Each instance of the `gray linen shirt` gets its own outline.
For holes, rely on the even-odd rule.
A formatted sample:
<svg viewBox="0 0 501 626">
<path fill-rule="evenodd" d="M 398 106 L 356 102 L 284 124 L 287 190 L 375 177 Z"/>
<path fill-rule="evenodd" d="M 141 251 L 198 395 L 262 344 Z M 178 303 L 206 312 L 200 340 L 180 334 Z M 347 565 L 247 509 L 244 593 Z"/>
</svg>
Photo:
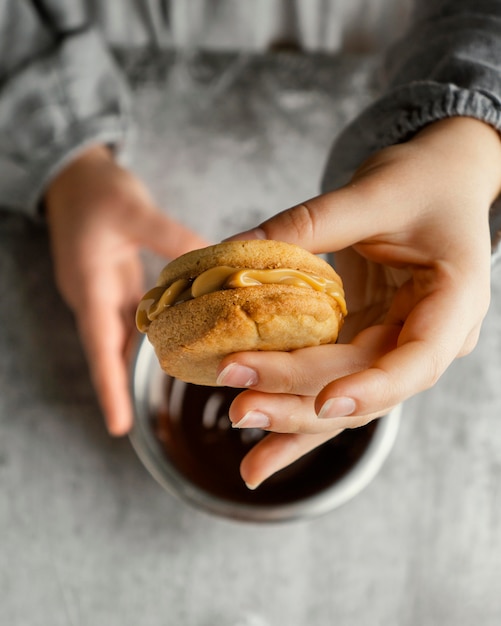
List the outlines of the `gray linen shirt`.
<svg viewBox="0 0 501 626">
<path fill-rule="evenodd" d="M 118 145 L 123 142 L 130 124 L 129 99 L 127 87 L 98 31 L 87 21 L 84 3 L 79 0 L 1 0 L 0 5 L 0 206 L 35 216 L 46 185 L 59 170 L 87 145 L 95 142 Z"/>
<path fill-rule="evenodd" d="M 80 150 L 96 142 L 111 144 L 120 150 L 132 125 L 128 89 L 98 28 L 91 20 L 84 0 L 3 0 L 0 4 L 0 206 L 35 217 L 46 185 Z M 378 149 L 405 140 L 428 123 L 452 116 L 473 116 L 501 130 L 501 0 L 422 0 L 417 2 L 409 31 L 388 53 L 385 65 L 386 85 L 380 98 L 353 120 L 335 141 L 325 172 L 323 190 L 332 189 L 346 183 L 363 160 Z M 150 0 L 144 6 L 153 7 Z"/>
</svg>

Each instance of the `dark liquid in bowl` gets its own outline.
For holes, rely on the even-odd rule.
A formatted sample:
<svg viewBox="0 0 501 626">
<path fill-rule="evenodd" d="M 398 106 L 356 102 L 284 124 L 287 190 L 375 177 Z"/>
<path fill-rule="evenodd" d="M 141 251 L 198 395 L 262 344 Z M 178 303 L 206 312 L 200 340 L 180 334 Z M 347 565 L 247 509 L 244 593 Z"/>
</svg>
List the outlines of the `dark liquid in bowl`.
<svg viewBox="0 0 501 626">
<path fill-rule="evenodd" d="M 240 390 L 197 386 L 167 378 L 166 393 L 169 400 L 167 409 L 152 417 L 154 432 L 168 460 L 190 481 L 207 492 L 229 501 L 242 503 L 264 505 L 292 503 L 321 492 L 344 476 L 357 462 L 365 452 L 377 427 L 377 420 L 364 427 L 352 430 L 347 430 L 270 478 L 254 491 L 247 489 L 239 473 L 240 462 L 245 455 L 266 433 L 256 430 L 232 429 L 228 416 L 229 406 Z"/>
</svg>

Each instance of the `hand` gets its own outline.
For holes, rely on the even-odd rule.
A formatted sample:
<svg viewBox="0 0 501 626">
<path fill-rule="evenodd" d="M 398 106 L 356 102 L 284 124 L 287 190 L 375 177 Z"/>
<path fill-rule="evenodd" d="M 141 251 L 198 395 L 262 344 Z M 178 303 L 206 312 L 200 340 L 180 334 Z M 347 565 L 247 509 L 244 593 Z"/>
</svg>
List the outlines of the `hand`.
<svg viewBox="0 0 501 626">
<path fill-rule="evenodd" d="M 89 149 L 64 169 L 49 186 L 46 195 L 46 209 L 57 284 L 63 297 L 75 315 L 79 332 L 89 363 L 91 374 L 109 431 L 113 435 L 124 435 L 132 426 L 132 410 L 130 398 L 126 353 L 129 340 L 135 331 L 134 316 L 137 303 L 143 294 L 142 267 L 139 252 L 141 248 L 149 248 L 159 254 L 172 258 L 192 249 L 206 245 L 206 241 L 183 226 L 160 213 L 143 184 L 130 172 L 117 165 L 110 153 L 105 147 L 97 146 Z"/>
<path fill-rule="evenodd" d="M 257 424 L 273 432 L 252 449 L 241 465 L 242 478 L 252 487 L 344 429 L 363 425 L 415 394 L 433 385 L 455 358 L 469 353 L 475 345 L 490 299 L 490 241 L 487 211 L 501 189 L 501 141 L 495 130 L 472 118 L 454 118 L 432 124 L 406 143 L 387 148 L 366 161 L 346 187 L 318 197 L 275 216 L 256 229 L 233 237 L 238 239 L 258 237 L 294 242 L 315 253 L 335 252 L 335 265 L 345 284 L 349 313 L 339 344 L 304 349 L 289 353 L 240 353 L 225 358 L 220 366 L 220 382 L 226 385 L 251 387 L 235 399 L 229 416 L 236 427 L 251 427 Z"/>
</svg>

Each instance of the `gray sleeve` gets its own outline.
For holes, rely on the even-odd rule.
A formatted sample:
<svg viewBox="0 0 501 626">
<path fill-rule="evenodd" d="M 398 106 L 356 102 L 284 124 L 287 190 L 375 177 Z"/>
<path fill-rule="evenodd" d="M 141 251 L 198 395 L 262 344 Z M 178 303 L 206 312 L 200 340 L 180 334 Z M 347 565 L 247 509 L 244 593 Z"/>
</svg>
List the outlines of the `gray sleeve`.
<svg viewBox="0 0 501 626">
<path fill-rule="evenodd" d="M 337 139 L 330 154 L 323 181 L 323 190 L 336 188 L 348 182 L 356 168 L 371 154 L 387 146 L 405 141 L 427 124 L 450 116 L 470 116 L 486 122 L 497 129 L 501 129 L 501 0 L 423 0 L 416 3 L 414 18 L 406 35 L 389 51 L 385 65 L 385 86 L 382 95 L 350 123 Z"/>
<path fill-rule="evenodd" d="M 96 30 L 87 22 L 84 3 L 79 0 L 4 0 L 0 5 L 0 207 L 35 216 L 46 185 L 66 163 L 87 146 L 97 142 L 111 145 L 118 149 L 124 144 L 129 123 L 130 113 L 128 89 L 106 46 Z"/>
</svg>

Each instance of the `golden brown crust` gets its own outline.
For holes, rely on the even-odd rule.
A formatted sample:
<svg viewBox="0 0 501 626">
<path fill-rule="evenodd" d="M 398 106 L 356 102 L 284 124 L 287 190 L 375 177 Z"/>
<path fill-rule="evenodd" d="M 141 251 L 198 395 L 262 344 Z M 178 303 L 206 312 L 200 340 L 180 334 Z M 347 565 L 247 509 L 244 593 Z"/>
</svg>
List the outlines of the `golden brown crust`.
<svg viewBox="0 0 501 626">
<path fill-rule="evenodd" d="M 230 353 L 249 350 L 291 350 L 303 347 L 335 342 L 342 324 L 342 312 L 330 296 L 310 289 L 283 285 L 263 285 L 216 292 L 167 308 L 150 325 L 148 334 L 162 368 L 170 375 L 188 382 L 206 385 L 215 385 L 217 368 L 222 358 Z"/>
</svg>

